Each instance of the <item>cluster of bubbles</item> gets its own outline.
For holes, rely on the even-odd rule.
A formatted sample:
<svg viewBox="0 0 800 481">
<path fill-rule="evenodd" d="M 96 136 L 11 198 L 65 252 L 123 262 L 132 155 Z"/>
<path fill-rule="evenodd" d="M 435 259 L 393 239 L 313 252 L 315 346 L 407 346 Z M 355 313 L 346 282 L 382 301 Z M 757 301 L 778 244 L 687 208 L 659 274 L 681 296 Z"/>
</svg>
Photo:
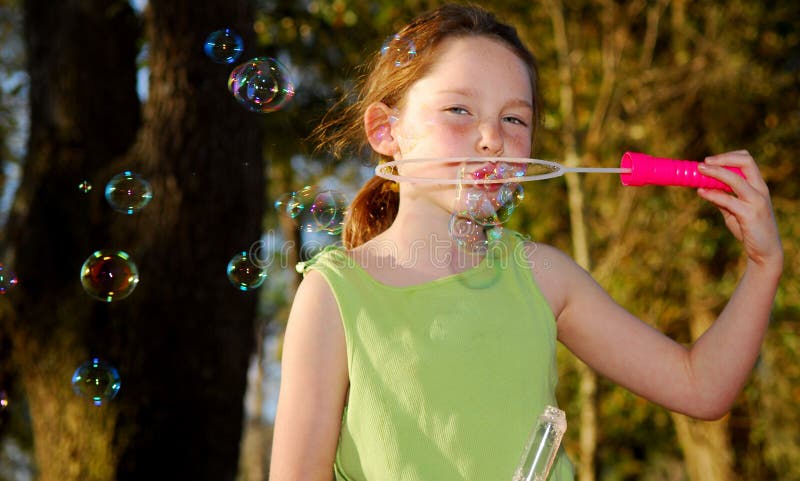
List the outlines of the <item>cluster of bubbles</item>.
<svg viewBox="0 0 800 481">
<path fill-rule="evenodd" d="M 137 266 L 126 252 L 118 250 L 98 250 L 89 256 L 82 265 L 80 278 L 84 290 L 95 299 L 106 302 L 117 301 L 128 297 L 135 289 L 139 281 L 139 276 Z"/>
<path fill-rule="evenodd" d="M 295 87 L 287 68 L 274 58 L 258 56 L 239 64 L 230 73 L 228 79 L 228 89 L 237 101 L 247 110 L 258 113 L 270 113 L 281 109 L 294 97 Z M 207 36 L 204 46 L 205 53 L 212 61 L 222 64 L 231 64 L 238 60 L 244 49 L 244 43 L 240 35 L 230 28 L 226 28 L 212 32 Z"/>
<path fill-rule="evenodd" d="M 508 221 L 514 211 L 524 198 L 524 190 L 521 184 L 512 179 L 525 176 L 527 165 L 502 162 L 494 162 L 467 173 L 462 172 L 461 178 L 471 181 L 478 180 L 499 180 L 508 179 L 508 182 L 461 185 L 458 201 L 449 223 L 449 234 L 458 246 L 473 252 L 485 251 L 490 245 L 502 237 L 503 224 Z"/>
<path fill-rule="evenodd" d="M 330 235 L 338 235 L 342 232 L 344 220 L 348 205 L 348 201 L 344 194 L 335 190 L 319 190 L 312 186 L 306 186 L 297 191 L 283 194 L 274 202 L 274 206 L 278 212 L 293 219 L 299 224 L 302 231 L 307 232 L 325 232 Z"/>
<path fill-rule="evenodd" d="M 409 38 L 404 37 L 399 34 L 394 34 L 386 39 L 380 50 L 381 55 L 390 59 L 395 67 L 402 67 L 407 65 L 417 56 L 417 50 L 414 42 Z"/>
<path fill-rule="evenodd" d="M 74 393 L 89 400 L 96 406 L 100 406 L 104 403 L 113 399 L 119 391 L 121 386 L 121 378 L 116 368 L 107 362 L 97 358 L 94 358 L 81 364 L 74 372 L 71 382 Z"/>
<path fill-rule="evenodd" d="M 227 276 L 231 283 L 237 288 L 242 291 L 248 291 L 256 289 L 261 286 L 268 276 L 266 268 L 255 262 L 248 252 L 243 251 L 234 255 L 228 263 L 227 268 Z"/>
<path fill-rule="evenodd" d="M 8 269 L 0 262 L 0 295 L 5 295 L 10 291 L 17 286 L 18 280 L 16 274 L 12 271 Z"/>
</svg>

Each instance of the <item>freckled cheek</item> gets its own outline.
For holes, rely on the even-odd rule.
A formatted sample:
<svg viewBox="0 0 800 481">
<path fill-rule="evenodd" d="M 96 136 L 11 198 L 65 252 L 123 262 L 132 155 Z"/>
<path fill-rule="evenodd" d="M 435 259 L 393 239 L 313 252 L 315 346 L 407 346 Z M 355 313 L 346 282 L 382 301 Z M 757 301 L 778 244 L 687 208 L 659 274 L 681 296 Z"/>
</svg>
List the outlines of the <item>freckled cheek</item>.
<svg viewBox="0 0 800 481">
<path fill-rule="evenodd" d="M 504 153 L 508 155 L 526 157 L 530 155 L 531 143 L 531 136 L 525 134 L 514 133 L 510 134 L 506 134 L 504 138 Z"/>
</svg>

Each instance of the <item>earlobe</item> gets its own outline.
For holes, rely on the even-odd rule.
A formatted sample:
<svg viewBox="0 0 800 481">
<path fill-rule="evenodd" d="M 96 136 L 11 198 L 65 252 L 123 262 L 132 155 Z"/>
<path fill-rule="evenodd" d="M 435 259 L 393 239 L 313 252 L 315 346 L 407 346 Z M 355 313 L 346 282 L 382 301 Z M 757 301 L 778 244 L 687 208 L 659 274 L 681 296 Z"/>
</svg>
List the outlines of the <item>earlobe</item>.
<svg viewBox="0 0 800 481">
<path fill-rule="evenodd" d="M 392 123 L 396 119 L 394 110 L 381 102 L 376 102 L 368 106 L 364 114 L 364 125 L 368 140 L 373 150 L 382 155 L 389 156 L 393 156 L 397 151 L 398 145 L 394 135 L 392 133 Z"/>
</svg>

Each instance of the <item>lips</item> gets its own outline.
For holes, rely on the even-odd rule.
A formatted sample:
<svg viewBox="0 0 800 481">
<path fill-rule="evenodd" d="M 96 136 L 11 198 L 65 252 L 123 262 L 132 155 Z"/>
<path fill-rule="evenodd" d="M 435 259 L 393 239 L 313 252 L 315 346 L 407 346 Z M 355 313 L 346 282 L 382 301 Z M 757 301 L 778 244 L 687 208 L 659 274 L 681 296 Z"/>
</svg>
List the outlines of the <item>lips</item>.
<svg viewBox="0 0 800 481">
<path fill-rule="evenodd" d="M 470 173 L 473 180 L 493 180 L 502 178 L 502 176 L 498 174 L 497 163 L 489 163 Z M 485 183 L 483 184 L 476 184 L 476 186 L 486 191 L 496 191 L 501 187 L 502 183 Z"/>
</svg>

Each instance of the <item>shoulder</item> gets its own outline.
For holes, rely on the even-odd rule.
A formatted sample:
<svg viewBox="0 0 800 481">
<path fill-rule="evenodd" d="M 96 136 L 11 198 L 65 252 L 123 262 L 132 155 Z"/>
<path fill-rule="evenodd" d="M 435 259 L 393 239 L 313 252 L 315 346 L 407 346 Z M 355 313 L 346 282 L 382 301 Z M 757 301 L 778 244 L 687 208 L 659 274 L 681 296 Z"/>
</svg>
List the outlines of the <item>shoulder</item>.
<svg viewBox="0 0 800 481">
<path fill-rule="evenodd" d="M 566 253 L 554 246 L 540 242 L 534 242 L 515 232 L 517 239 L 514 250 L 515 258 L 526 262 L 536 283 L 550 306 L 557 319 L 568 303 L 571 292 L 588 282 L 592 282 L 591 276 Z"/>
</svg>

